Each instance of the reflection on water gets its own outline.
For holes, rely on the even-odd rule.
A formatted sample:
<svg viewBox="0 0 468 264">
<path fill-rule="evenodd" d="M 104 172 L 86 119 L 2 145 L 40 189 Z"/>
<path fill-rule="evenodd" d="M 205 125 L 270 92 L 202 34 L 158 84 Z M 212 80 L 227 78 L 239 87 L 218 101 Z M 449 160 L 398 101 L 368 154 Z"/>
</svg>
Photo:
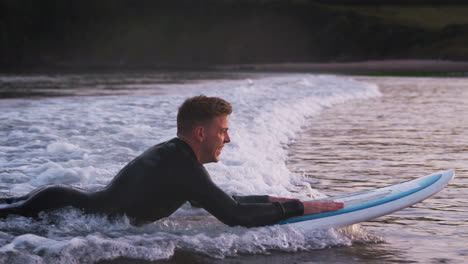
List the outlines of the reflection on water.
<svg viewBox="0 0 468 264">
<path fill-rule="evenodd" d="M 291 145 L 289 168 L 294 171 L 309 176 L 311 186 L 329 195 L 368 189 L 391 184 L 443 170 L 454 168 L 457 177 L 442 191 L 429 199 L 410 208 L 362 224 L 366 230 L 385 238 L 386 244 L 354 246 L 347 252 L 352 257 L 371 251 L 384 259 L 390 256 L 392 262 L 403 263 L 463 263 L 468 253 L 467 245 L 468 233 L 468 143 L 468 78 L 371 78 L 359 77 L 360 80 L 378 84 L 383 96 L 375 99 L 351 102 L 326 111 L 311 120 L 312 125 L 304 134 Z"/>
</svg>

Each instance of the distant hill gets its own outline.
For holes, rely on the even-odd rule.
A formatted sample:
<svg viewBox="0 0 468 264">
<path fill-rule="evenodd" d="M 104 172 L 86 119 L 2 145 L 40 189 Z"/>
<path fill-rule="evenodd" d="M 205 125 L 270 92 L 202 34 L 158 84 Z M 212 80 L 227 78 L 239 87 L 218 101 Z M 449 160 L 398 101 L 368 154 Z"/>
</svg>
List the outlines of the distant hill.
<svg viewBox="0 0 468 264">
<path fill-rule="evenodd" d="M 468 15 L 468 5 L 452 2 L 458 5 L 388 5 L 389 1 L 363 1 L 251 0 L 182 0 L 160 1 L 144 0 L 82 1 L 64 0 L 2 0 L 0 4 L 0 69 L 55 67 L 76 68 L 101 67 L 106 68 L 156 67 L 167 68 L 195 68 L 218 64 L 334 62 L 393 59 L 437 59 L 468 60 Z M 380 2 L 371 5 L 364 2 Z"/>
</svg>

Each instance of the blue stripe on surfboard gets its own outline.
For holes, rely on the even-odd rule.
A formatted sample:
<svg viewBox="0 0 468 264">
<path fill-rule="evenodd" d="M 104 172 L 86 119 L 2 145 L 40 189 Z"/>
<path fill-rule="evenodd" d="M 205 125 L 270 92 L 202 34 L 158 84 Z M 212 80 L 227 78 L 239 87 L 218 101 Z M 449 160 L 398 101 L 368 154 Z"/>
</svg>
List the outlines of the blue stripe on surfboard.
<svg viewBox="0 0 468 264">
<path fill-rule="evenodd" d="M 374 201 L 361 204 L 344 208 L 337 211 L 329 212 L 297 217 L 282 221 L 277 223 L 276 225 L 280 225 L 305 221 L 309 220 L 323 218 L 343 214 L 360 210 L 376 206 L 393 201 L 412 194 L 428 187 L 436 182 L 442 177 L 442 173 L 438 173 L 440 174 L 435 174 L 409 181 L 407 182 L 415 181 L 422 185 L 416 188 L 401 192 L 395 195 L 392 195 L 388 197 Z M 386 186 L 378 189 L 388 188 L 393 186 Z M 370 191 L 363 191 L 357 193 L 361 194 Z M 395 186 L 403 183 L 392 185 Z M 338 196 L 334 198 L 339 198 Z"/>
</svg>

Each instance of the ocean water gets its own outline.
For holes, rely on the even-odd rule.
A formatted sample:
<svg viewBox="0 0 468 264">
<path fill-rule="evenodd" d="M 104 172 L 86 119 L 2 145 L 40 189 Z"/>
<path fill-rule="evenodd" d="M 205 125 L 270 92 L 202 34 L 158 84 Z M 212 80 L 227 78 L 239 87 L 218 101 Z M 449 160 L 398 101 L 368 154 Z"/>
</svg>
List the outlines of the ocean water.
<svg viewBox="0 0 468 264">
<path fill-rule="evenodd" d="M 382 96 L 377 85 L 336 76 L 296 74 L 142 73 L 108 73 L 104 74 L 58 74 L 0 75 L 0 165 L 0 196 L 13 196 L 25 194 L 42 185 L 56 183 L 70 184 L 91 190 L 103 188 L 125 164 L 151 146 L 174 137 L 177 108 L 187 97 L 200 94 L 223 97 L 232 103 L 235 110 L 230 119 L 231 142 L 225 148 L 220 163 L 206 165 L 216 184 L 231 194 L 266 194 L 310 199 L 322 197 L 327 193 L 318 189 L 307 173 L 294 171 L 288 163 L 291 159 L 291 145 L 307 128 L 314 127 L 311 118 L 320 116 L 321 112 L 358 100 L 370 100 Z M 228 227 L 201 209 L 194 209 L 186 205 L 170 217 L 141 227 L 131 226 L 127 218 L 110 219 L 100 216 L 84 215 L 71 207 L 42 215 L 39 220 L 16 216 L 0 219 L 0 263 L 81 263 L 130 261 L 145 262 L 215 262 L 230 261 L 257 262 L 257 256 L 285 256 L 290 259 L 320 252 L 321 256 L 326 256 L 323 250 L 333 248 L 337 254 L 342 249 L 352 248 L 356 245 L 381 243 L 385 240 L 378 234 L 374 235 L 357 226 L 336 230 L 319 230 L 307 233 L 288 226 L 261 227 L 257 228 Z"/>
</svg>

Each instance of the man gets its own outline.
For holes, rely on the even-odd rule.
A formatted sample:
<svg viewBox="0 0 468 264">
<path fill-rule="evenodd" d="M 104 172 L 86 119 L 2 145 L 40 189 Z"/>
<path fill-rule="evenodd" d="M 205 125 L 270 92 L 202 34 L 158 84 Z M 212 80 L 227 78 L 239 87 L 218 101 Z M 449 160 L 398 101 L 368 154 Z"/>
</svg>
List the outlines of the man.
<svg viewBox="0 0 468 264">
<path fill-rule="evenodd" d="M 228 131 L 228 117 L 232 112 L 231 104 L 220 98 L 201 96 L 196 96 L 185 101 L 179 109 L 177 117 L 177 137 L 152 147 L 125 166 L 104 189 L 96 192 L 90 192 L 70 186 L 58 185 L 49 185 L 38 189 L 25 196 L 0 199 L 0 202 L 9 203 L 7 207 L 0 209 L 0 218 L 12 214 L 27 216 L 37 216 L 39 212 L 70 206 L 78 208 L 87 213 L 99 213 L 113 216 L 127 215 L 133 224 L 138 225 L 155 221 L 170 215 L 188 201 L 200 206 L 226 224 L 232 226 L 240 225 L 250 227 L 272 224 L 291 217 L 337 210 L 343 207 L 342 203 L 326 202 L 302 202 L 298 200 L 266 196 L 230 196 L 223 192 L 211 179 L 203 164 L 218 161 L 224 145 L 230 142 Z"/>
</svg>

